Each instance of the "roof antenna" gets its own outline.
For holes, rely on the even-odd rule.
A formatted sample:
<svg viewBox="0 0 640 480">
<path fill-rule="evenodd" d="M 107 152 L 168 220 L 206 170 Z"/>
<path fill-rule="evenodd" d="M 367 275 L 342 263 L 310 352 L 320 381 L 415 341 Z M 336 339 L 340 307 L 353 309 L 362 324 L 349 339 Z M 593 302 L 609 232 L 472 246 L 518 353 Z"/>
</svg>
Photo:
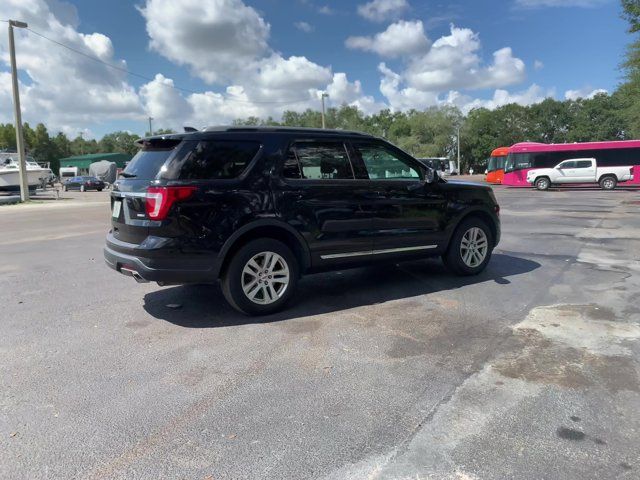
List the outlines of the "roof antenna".
<svg viewBox="0 0 640 480">
<path fill-rule="evenodd" d="M 188 126 L 184 126 L 184 131 L 190 133 L 199 131 L 196 128 Z"/>
</svg>

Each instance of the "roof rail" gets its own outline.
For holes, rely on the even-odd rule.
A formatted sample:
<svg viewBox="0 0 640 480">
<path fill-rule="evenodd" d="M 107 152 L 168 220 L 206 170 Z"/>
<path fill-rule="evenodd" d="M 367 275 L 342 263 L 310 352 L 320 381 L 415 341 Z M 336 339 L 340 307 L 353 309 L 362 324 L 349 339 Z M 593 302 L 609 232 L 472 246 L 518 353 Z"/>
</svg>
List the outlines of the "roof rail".
<svg viewBox="0 0 640 480">
<path fill-rule="evenodd" d="M 369 134 L 363 133 L 363 132 L 344 130 L 301 127 L 268 126 L 267 126 L 237 125 L 239 126 L 210 126 L 203 129 L 204 132 L 268 132 L 286 132 L 293 133 L 298 132 L 302 133 L 333 134 L 337 133 L 344 134 L 365 136 Z"/>
</svg>

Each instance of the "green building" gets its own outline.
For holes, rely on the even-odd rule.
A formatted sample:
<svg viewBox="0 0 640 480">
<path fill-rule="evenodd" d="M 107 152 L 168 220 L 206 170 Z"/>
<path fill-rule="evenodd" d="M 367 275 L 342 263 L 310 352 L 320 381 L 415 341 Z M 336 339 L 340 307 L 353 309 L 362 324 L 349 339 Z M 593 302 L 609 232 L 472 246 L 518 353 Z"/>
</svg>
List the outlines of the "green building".
<svg viewBox="0 0 640 480">
<path fill-rule="evenodd" d="M 93 163 L 104 160 L 116 163 L 117 168 L 124 168 L 133 156 L 120 153 L 94 153 L 96 154 L 79 155 L 60 159 L 60 167 L 77 167 L 79 175 L 88 174 L 89 166 Z"/>
</svg>

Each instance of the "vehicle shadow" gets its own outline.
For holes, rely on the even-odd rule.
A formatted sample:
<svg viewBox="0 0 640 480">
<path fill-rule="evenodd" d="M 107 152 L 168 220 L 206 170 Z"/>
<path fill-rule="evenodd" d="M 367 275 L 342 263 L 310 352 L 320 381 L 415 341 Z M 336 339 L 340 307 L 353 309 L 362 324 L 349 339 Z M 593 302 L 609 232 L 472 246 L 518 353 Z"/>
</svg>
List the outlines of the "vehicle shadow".
<svg viewBox="0 0 640 480">
<path fill-rule="evenodd" d="M 501 285 L 510 283 L 509 277 L 528 273 L 540 267 L 537 262 L 505 254 L 494 254 L 488 268 L 480 275 L 469 277 L 460 277 L 450 274 L 439 260 L 434 259 L 373 266 L 349 270 L 310 275 L 300 281 L 296 295 L 286 310 L 272 315 L 260 317 L 249 317 L 238 313 L 227 304 L 218 285 L 188 285 L 163 288 L 145 295 L 143 308 L 154 317 L 187 328 L 214 328 L 255 323 L 268 323 L 344 310 L 352 308 L 460 288 L 468 285 L 492 281 Z"/>
</svg>

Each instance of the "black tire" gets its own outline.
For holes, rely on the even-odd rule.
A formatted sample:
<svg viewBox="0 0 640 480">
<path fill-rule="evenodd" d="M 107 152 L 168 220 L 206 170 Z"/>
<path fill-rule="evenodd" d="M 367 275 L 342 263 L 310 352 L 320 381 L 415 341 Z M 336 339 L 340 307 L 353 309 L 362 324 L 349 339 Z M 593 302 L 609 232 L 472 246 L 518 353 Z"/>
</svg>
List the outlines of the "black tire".
<svg viewBox="0 0 640 480">
<path fill-rule="evenodd" d="M 599 183 L 600 187 L 604 190 L 612 190 L 616 188 L 618 182 L 616 177 L 612 175 L 606 175 L 608 176 L 603 176 L 599 181 Z"/>
<path fill-rule="evenodd" d="M 238 311 L 247 315 L 265 315 L 277 312 L 284 307 L 291 298 L 296 288 L 299 275 L 299 267 L 297 259 L 289 247 L 276 239 L 264 238 L 250 241 L 235 252 L 222 276 L 222 291 L 229 304 Z M 243 287 L 243 282 L 246 278 L 243 271 L 250 260 L 263 252 L 273 252 L 280 256 L 286 264 L 289 272 L 289 281 L 279 298 L 271 303 L 265 304 L 256 303 L 245 294 Z M 264 290 L 264 295 L 268 294 Z"/>
<path fill-rule="evenodd" d="M 548 190 L 551 185 L 550 179 L 546 177 L 540 177 L 535 180 L 534 184 L 537 190 L 543 191 Z"/>
<path fill-rule="evenodd" d="M 97 188 L 97 191 L 100 192 L 104 189 L 101 188 Z"/>
<path fill-rule="evenodd" d="M 446 253 L 442 257 L 446 267 L 454 273 L 458 275 L 466 276 L 479 274 L 485 269 L 490 260 L 494 246 L 494 239 L 492 231 L 484 221 L 476 217 L 471 217 L 462 221 L 452 236 Z M 486 252 L 482 261 L 476 265 L 469 266 L 463 258 L 462 249 L 463 236 L 473 228 L 479 228 L 484 233 L 487 243 L 487 247 Z"/>
</svg>

